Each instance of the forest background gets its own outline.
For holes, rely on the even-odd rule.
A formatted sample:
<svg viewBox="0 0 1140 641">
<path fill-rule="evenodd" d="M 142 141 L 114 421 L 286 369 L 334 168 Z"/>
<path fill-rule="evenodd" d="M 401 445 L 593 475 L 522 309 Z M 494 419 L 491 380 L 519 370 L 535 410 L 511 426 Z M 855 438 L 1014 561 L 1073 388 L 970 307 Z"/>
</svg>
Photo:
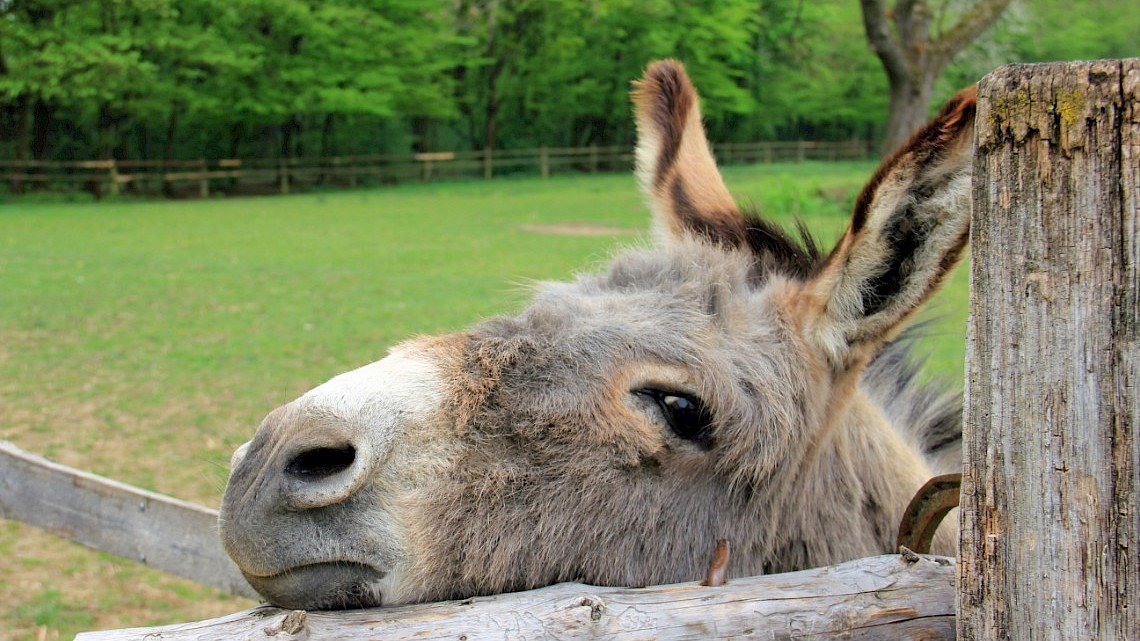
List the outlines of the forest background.
<svg viewBox="0 0 1140 641">
<path fill-rule="evenodd" d="M 66 160 L 87 159 L 267 158 L 482 149 L 630 144 L 634 134 L 628 104 L 629 84 L 651 59 L 669 56 L 685 61 L 703 97 L 710 140 L 722 142 L 777 140 L 882 140 L 887 109 L 887 76 L 867 41 L 857 0 L 99 0 L 0 0 L 0 159 Z M 953 60 L 935 85 L 934 103 L 1005 62 L 1124 57 L 1140 53 L 1140 13 L 1131 0 L 1015 0 L 986 32 Z M 931 32 L 944 28 L 977 3 L 970 0 L 931 0 Z"/>
</svg>

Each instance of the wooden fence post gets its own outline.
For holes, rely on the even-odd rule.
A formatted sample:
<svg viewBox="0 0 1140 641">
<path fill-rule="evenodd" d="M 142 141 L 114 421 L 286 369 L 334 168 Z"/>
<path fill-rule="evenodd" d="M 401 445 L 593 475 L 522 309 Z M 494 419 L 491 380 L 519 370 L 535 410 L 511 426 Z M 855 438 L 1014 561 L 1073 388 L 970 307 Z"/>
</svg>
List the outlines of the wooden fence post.
<svg viewBox="0 0 1140 641">
<path fill-rule="evenodd" d="M 30 171 L 25 159 L 17 158 L 16 162 L 11 166 L 10 183 L 10 188 L 13 194 L 22 195 L 24 191 L 25 178 Z"/>
<path fill-rule="evenodd" d="M 280 192 L 283 196 L 289 194 L 290 188 L 289 167 L 288 158 L 281 158 L 279 161 L 279 182 Z"/>
<path fill-rule="evenodd" d="M 209 170 L 206 158 L 199 158 L 197 165 L 202 174 L 199 185 L 199 196 L 204 199 L 210 198 L 210 185 Z"/>
<path fill-rule="evenodd" d="M 972 237 L 971 305 L 967 349 L 967 380 L 959 561 L 958 636 L 964 639 L 1136 639 L 1140 626 L 1140 291 L 1140 59 L 1002 67 L 980 82 Z"/>
<path fill-rule="evenodd" d="M 598 149 L 596 144 L 591 144 L 589 147 L 589 158 L 590 174 L 596 174 L 598 171 L 599 162 Z"/>
<path fill-rule="evenodd" d="M 113 158 L 107 161 L 107 165 L 109 185 L 109 195 L 115 197 L 120 195 L 120 185 L 117 161 Z"/>
<path fill-rule="evenodd" d="M 540 149 L 540 173 L 542 178 L 549 178 L 550 174 L 550 170 L 549 151 L 547 147 L 543 146 Z"/>
<path fill-rule="evenodd" d="M 349 188 L 355 189 L 357 185 L 357 167 L 349 167 Z M 340 167 L 341 161 L 340 157 L 337 157 L 336 162 L 337 167 Z"/>
<path fill-rule="evenodd" d="M 483 171 L 485 180 L 491 180 L 493 177 L 493 151 L 491 147 L 485 147 L 483 153 Z"/>
<path fill-rule="evenodd" d="M 216 511 L 55 463 L 21 450 L 0 439 L 0 518 L 21 521 L 90 547 L 140 562 L 148 566 L 246 597 L 258 597 L 222 548 L 218 532 Z"/>
</svg>

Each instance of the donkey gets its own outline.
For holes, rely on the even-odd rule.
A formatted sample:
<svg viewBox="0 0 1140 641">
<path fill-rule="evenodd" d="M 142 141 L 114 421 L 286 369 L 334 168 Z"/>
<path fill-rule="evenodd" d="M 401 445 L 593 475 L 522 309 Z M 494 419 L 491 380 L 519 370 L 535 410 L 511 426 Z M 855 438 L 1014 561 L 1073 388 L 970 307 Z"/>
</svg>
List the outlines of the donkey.
<svg viewBox="0 0 1140 641">
<path fill-rule="evenodd" d="M 877 170 L 856 201 L 850 226 L 826 256 L 802 228 L 796 236 L 738 207 L 722 182 L 703 131 L 697 95 L 681 64 L 667 60 L 651 64 L 633 92 L 638 130 L 637 175 L 654 214 L 654 247 L 626 250 L 602 273 L 540 288 L 527 310 L 448 336 L 412 339 L 392 349 L 387 358 L 336 377 L 268 415 L 251 441 L 236 450 L 219 520 L 224 547 L 256 590 L 272 603 L 289 608 L 324 609 L 462 598 L 573 581 L 604 585 L 640 585 L 690 581 L 703 576 L 718 538 L 732 543 L 731 575 L 756 575 L 825 565 L 892 550 L 894 532 L 907 501 L 929 476 L 959 467 L 961 401 L 919 383 L 900 328 L 960 260 L 968 238 L 974 95 L 966 89 Z M 934 551 L 953 553 L 955 531 L 938 532 Z"/>
</svg>

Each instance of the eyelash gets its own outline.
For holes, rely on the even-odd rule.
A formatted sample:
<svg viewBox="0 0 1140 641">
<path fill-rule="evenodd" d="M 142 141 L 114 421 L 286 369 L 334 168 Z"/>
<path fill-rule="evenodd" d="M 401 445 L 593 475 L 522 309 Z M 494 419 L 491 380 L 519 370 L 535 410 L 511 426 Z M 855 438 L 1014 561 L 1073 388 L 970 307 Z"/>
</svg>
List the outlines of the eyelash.
<svg viewBox="0 0 1140 641">
<path fill-rule="evenodd" d="M 635 394 L 652 401 L 657 405 L 670 428 L 678 437 L 695 443 L 707 449 L 712 446 L 711 424 L 712 417 L 699 398 L 686 394 L 648 387 L 634 391 Z"/>
</svg>

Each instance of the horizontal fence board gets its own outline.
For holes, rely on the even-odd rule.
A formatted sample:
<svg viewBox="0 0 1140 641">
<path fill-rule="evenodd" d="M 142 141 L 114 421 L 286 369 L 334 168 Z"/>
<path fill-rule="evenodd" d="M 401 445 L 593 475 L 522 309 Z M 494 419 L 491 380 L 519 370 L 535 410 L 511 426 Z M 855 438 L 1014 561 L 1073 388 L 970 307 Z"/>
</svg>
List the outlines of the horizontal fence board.
<svg viewBox="0 0 1140 641">
<path fill-rule="evenodd" d="M 69 183 L 99 181 L 103 181 L 108 179 L 108 173 L 66 173 L 50 174 L 34 173 L 30 174 L 9 172 L 10 173 L 0 173 L 0 180 L 9 181 L 40 182 L 60 182 Z"/>
<path fill-rule="evenodd" d="M 7 441 L 0 441 L 0 518 L 21 521 L 90 547 L 107 552 L 207 585 L 250 598 L 259 598 L 222 549 L 217 530 L 217 512 L 203 507 L 52 462 L 22 450 Z"/>
<path fill-rule="evenodd" d="M 642 588 L 597 587 L 579 584 L 562 584 L 535 590 L 455 601 L 339 612 L 303 612 L 261 607 L 212 620 L 159 627 L 83 633 L 75 641 L 201 641 L 243 639 L 399 640 L 592 639 L 689 639 L 734 638 L 839 640 L 923 639 L 933 641 L 955 638 L 954 588 L 955 567 L 952 559 L 928 556 L 911 563 L 896 554 L 855 560 L 840 565 L 792 573 L 735 579 L 714 588 L 692 583 Z"/>
<path fill-rule="evenodd" d="M 276 184 L 281 193 L 312 184 L 356 185 L 360 177 L 388 183 L 411 180 L 427 182 L 437 178 L 474 177 L 493 178 L 496 174 L 530 172 L 546 177 L 555 172 L 576 172 L 625 171 L 634 164 L 633 148 L 624 146 L 594 146 L 491 150 L 437 151 L 408 154 L 383 154 L 289 158 L 274 158 L 78 160 L 74 161 L 0 160 L 0 179 L 18 193 L 28 184 L 40 190 L 53 185 L 83 185 L 98 196 L 102 193 L 118 194 L 125 188 L 137 193 L 188 183 L 197 183 L 197 196 L 210 195 L 213 181 L 228 181 L 215 187 L 241 192 L 240 183 L 255 185 Z M 790 142 L 723 143 L 713 148 L 723 164 L 816 160 L 848 160 L 872 157 L 868 145 L 859 141 L 831 142 L 794 141 Z"/>
</svg>

